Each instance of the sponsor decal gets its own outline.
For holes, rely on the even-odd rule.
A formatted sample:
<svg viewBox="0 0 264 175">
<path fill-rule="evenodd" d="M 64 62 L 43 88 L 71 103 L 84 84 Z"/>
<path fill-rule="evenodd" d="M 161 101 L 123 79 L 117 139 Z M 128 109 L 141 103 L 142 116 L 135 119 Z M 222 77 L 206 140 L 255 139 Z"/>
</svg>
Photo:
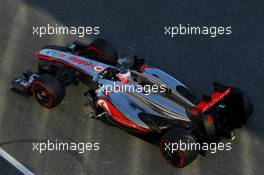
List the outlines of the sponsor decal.
<svg viewBox="0 0 264 175">
<path fill-rule="evenodd" d="M 69 60 L 70 60 L 74 63 L 80 64 L 90 68 L 94 67 L 90 64 L 90 63 L 84 60 L 80 59 L 76 57 L 70 57 Z"/>
<path fill-rule="evenodd" d="M 126 121 L 127 120 L 122 120 L 114 115 L 113 114 L 112 118 L 119 123 L 128 127 L 137 129 L 137 126 L 136 125 Z"/>
<path fill-rule="evenodd" d="M 215 92 L 215 93 L 211 95 L 212 100 L 208 103 L 207 103 L 203 101 L 199 103 L 196 107 L 202 111 L 202 112 L 206 111 L 212 107 L 214 105 L 221 100 L 230 93 L 231 89 L 229 87 L 228 89 L 223 92 L 224 93 Z"/>
<path fill-rule="evenodd" d="M 104 100 L 99 99 L 97 102 L 99 106 L 100 106 L 106 110 L 106 113 L 107 111 L 109 115 L 112 115 L 110 110 L 107 104 Z"/>
<path fill-rule="evenodd" d="M 101 66 L 96 66 L 95 65 L 94 70 L 97 71 L 101 72 L 101 71 L 105 69 Z"/>
<path fill-rule="evenodd" d="M 139 126 L 135 124 L 131 121 L 123 116 L 111 103 L 106 100 L 102 99 L 99 99 L 96 103 L 104 109 L 109 113 L 112 119 L 118 123 L 130 128 L 133 128 L 139 131 L 143 132 L 147 132 L 147 130 L 146 129 Z"/>
<path fill-rule="evenodd" d="M 63 53 L 62 53 L 58 55 L 58 57 L 63 58 L 67 55 Z"/>
<path fill-rule="evenodd" d="M 47 50 L 46 53 L 47 56 L 56 57 L 61 54 L 61 52 L 56 50 Z"/>
</svg>

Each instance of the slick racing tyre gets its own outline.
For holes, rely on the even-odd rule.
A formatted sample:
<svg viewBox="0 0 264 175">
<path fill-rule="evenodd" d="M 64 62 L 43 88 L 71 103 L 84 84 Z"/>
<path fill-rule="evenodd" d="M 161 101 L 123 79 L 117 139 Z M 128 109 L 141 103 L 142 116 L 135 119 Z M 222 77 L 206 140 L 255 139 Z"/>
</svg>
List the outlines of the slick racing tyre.
<svg viewBox="0 0 264 175">
<path fill-rule="evenodd" d="M 198 153 L 199 150 L 195 150 L 187 149 L 187 144 L 193 144 L 198 143 L 183 129 L 175 129 L 170 131 L 162 136 L 160 143 L 160 149 L 161 153 L 163 156 L 169 163 L 178 168 L 181 168 L 189 164 L 197 157 Z M 183 146 L 180 150 L 180 144 L 185 144 L 186 148 L 185 150 Z"/>
<path fill-rule="evenodd" d="M 98 58 L 101 62 L 112 65 L 116 65 L 118 58 L 118 53 L 114 46 L 109 42 L 107 40 L 101 39 L 96 39 L 92 41 L 87 50 L 88 50 L 89 54 L 93 54 L 91 55 L 94 56 Z"/>
<path fill-rule="evenodd" d="M 40 77 L 32 83 L 31 88 L 32 93 L 35 98 L 36 101 L 41 105 L 45 107 L 50 108 L 57 106 L 63 99 L 65 95 L 65 87 L 64 87 L 60 84 L 58 80 L 56 80 L 52 75 L 46 74 L 42 74 L 44 75 L 40 75 Z"/>
</svg>

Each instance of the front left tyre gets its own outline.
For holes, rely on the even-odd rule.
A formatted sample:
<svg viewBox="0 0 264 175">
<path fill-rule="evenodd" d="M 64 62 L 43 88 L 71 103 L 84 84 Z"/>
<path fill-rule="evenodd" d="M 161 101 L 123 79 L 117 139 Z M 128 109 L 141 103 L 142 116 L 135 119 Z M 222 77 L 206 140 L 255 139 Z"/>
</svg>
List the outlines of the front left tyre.
<svg viewBox="0 0 264 175">
<path fill-rule="evenodd" d="M 31 88 L 32 93 L 35 98 L 36 101 L 41 105 L 47 108 L 51 108 L 57 106 L 63 99 L 65 95 L 65 87 L 63 87 L 60 83 L 54 76 L 48 74 L 44 74 L 42 75 L 32 83 Z"/>
</svg>

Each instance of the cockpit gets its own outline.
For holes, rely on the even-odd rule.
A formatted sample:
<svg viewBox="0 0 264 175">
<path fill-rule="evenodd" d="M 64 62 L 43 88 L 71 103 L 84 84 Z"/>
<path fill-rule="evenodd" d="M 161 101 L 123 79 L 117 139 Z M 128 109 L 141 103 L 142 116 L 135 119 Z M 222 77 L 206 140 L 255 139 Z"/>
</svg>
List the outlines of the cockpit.
<svg viewBox="0 0 264 175">
<path fill-rule="evenodd" d="M 112 67 L 110 67 L 102 71 L 99 75 L 99 77 L 103 79 L 107 79 L 113 81 L 119 81 L 123 83 L 128 83 L 129 80 L 131 80 L 131 74 L 130 70 L 135 70 L 137 69 L 136 64 L 137 60 L 136 56 L 132 53 L 125 52 L 121 54 L 120 53 L 118 61 L 117 59 L 117 63 L 116 68 Z"/>
</svg>

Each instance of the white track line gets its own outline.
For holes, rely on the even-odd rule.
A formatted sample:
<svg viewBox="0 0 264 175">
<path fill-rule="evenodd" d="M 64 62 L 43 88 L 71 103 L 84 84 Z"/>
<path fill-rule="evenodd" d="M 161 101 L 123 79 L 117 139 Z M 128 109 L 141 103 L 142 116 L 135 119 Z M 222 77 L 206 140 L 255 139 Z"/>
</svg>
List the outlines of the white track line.
<svg viewBox="0 0 264 175">
<path fill-rule="evenodd" d="M 26 175 L 35 175 L 23 165 L 15 159 L 5 151 L 1 148 L 0 149 L 0 156 L 4 158 L 6 160 L 21 172 Z"/>
</svg>

